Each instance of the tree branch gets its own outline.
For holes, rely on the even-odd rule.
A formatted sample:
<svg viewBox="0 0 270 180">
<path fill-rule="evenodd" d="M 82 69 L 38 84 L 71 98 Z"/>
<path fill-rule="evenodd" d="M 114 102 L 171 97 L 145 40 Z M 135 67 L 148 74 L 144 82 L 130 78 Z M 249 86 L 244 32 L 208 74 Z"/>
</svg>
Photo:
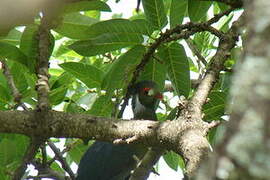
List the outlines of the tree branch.
<svg viewBox="0 0 270 180">
<path fill-rule="evenodd" d="M 22 96 L 15 84 L 14 79 L 10 71 L 6 62 L 6 60 L 0 60 L 2 64 L 3 70 L 5 71 L 3 71 L 6 78 L 9 86 L 12 92 L 13 98 L 14 96 L 14 101 L 25 110 L 29 110 L 28 109 L 25 105 L 25 104 L 21 102 L 21 100 Z"/>
</svg>

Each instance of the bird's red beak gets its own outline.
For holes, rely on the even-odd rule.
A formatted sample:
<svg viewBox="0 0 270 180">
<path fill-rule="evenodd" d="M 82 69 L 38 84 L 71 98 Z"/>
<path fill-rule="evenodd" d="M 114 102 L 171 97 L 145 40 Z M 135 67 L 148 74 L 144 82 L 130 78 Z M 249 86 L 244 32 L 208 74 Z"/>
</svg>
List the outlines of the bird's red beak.
<svg viewBox="0 0 270 180">
<path fill-rule="evenodd" d="M 161 93 L 157 93 L 155 96 L 156 99 L 163 100 L 163 95 Z"/>
</svg>

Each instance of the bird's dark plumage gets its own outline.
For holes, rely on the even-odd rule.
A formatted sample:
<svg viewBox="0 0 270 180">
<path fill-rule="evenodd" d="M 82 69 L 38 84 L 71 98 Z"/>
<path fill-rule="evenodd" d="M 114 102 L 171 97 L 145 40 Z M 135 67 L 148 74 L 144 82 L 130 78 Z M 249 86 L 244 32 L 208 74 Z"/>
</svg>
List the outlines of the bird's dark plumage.
<svg viewBox="0 0 270 180">
<path fill-rule="evenodd" d="M 117 145 L 107 142 L 96 141 L 87 151 L 82 158 L 79 165 L 78 172 L 77 180 L 125 180 L 129 178 L 130 173 L 135 167 L 137 163 L 136 158 L 141 159 L 146 152 L 147 148 L 140 145 L 127 145 L 125 144 Z M 162 96 L 157 86 L 154 82 L 150 81 L 141 81 L 135 85 L 131 93 L 132 95 L 132 108 L 134 115 L 134 119 L 140 119 L 157 120 L 155 112 L 156 106 L 157 108 L 158 101 Z"/>
</svg>

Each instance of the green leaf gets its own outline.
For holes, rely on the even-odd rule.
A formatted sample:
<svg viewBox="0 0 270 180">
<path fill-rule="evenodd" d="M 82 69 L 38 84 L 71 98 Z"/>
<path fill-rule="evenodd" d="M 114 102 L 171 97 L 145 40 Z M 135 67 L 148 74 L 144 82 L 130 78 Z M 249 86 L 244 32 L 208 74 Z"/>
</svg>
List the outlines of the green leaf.
<svg viewBox="0 0 270 180">
<path fill-rule="evenodd" d="M 203 113 L 205 114 L 204 119 L 204 120 L 209 121 L 215 120 L 219 120 L 222 115 L 223 117 L 225 110 L 226 100 L 227 94 L 223 92 L 213 91 L 215 92 L 211 92 L 209 96 L 207 97 L 211 100 L 203 106 Z"/>
<path fill-rule="evenodd" d="M 118 58 L 112 65 L 108 71 L 105 75 L 101 87 L 108 92 L 111 92 L 118 88 L 122 88 L 126 86 L 129 82 L 132 76 L 132 74 L 138 64 L 139 64 L 142 57 L 145 51 L 145 47 L 140 45 L 134 47 Z"/>
<path fill-rule="evenodd" d="M 87 146 L 82 143 L 78 144 L 75 146 L 69 151 L 68 150 L 67 157 L 68 155 L 70 159 L 76 163 L 79 164 L 80 160 L 85 152 L 88 148 L 88 146 Z"/>
<path fill-rule="evenodd" d="M 153 33 L 154 29 L 152 25 L 144 19 L 136 19 L 132 21 L 133 25 L 132 26 L 133 30 L 137 33 L 141 33 L 141 34 L 150 36 Z"/>
<path fill-rule="evenodd" d="M 158 29 L 160 30 L 168 23 L 165 11 L 163 0 L 142 0 L 142 2 L 147 21 L 156 29 Z"/>
<path fill-rule="evenodd" d="M 168 166 L 174 170 L 177 171 L 179 162 L 180 160 L 180 156 L 177 154 L 171 151 L 163 155 L 163 157 Z"/>
<path fill-rule="evenodd" d="M 57 32 L 67 37 L 74 39 L 86 39 L 88 38 L 88 34 L 86 32 L 87 29 L 93 24 L 98 22 L 98 20 L 83 15 L 79 13 L 72 13 L 64 15 L 62 22 L 54 29 Z"/>
<path fill-rule="evenodd" d="M 138 38 L 141 37 L 142 34 L 146 34 L 145 35 L 149 34 L 149 29 L 150 27 L 145 20 L 139 19 L 141 20 L 137 20 L 131 21 L 127 19 L 112 19 L 110 20 L 102 21 L 92 25 L 87 29 L 88 38 L 95 38 L 103 34 L 115 34 L 133 36 L 138 36 Z"/>
<path fill-rule="evenodd" d="M 28 88 L 28 84 L 26 78 L 25 79 L 25 74 L 27 74 L 27 68 L 21 65 L 20 63 L 15 62 L 13 63 L 12 64 L 12 65 L 10 69 L 11 73 L 13 76 L 14 82 L 16 86 L 17 89 L 22 93 Z"/>
<path fill-rule="evenodd" d="M 1 134 L 0 149 L 0 167 L 6 167 L 10 166 L 16 162 L 20 162 L 23 156 L 29 141 L 29 138 L 26 137 L 21 135 L 13 135 Z"/>
<path fill-rule="evenodd" d="M 188 1 L 184 0 L 178 1 L 180 0 L 172 0 L 170 11 L 170 28 L 172 28 L 179 24 L 181 24 L 185 15 L 187 9 L 188 3 Z"/>
<path fill-rule="evenodd" d="M 111 12 L 111 10 L 109 6 L 104 2 L 96 0 L 92 1 L 90 1 L 84 0 L 86 1 L 82 1 L 71 3 L 66 3 L 63 10 L 64 13 L 69 13 L 73 12 L 86 11 L 94 10 L 103 11 Z"/>
<path fill-rule="evenodd" d="M 67 87 L 63 86 L 64 87 L 57 88 L 50 91 L 49 95 L 49 99 L 51 104 L 54 105 L 60 104 L 64 99 L 66 96 L 67 91 Z"/>
<path fill-rule="evenodd" d="M 195 0 L 188 0 L 188 13 L 191 20 L 191 21 L 196 22 L 198 22 L 202 20 L 207 16 L 207 12 L 210 7 L 212 4 L 212 2 L 201 1 Z"/>
<path fill-rule="evenodd" d="M 12 97 L 10 92 L 9 89 L 8 89 L 0 84 L 0 102 L 7 103 L 10 101 L 11 101 Z"/>
<path fill-rule="evenodd" d="M 28 58 L 28 62 L 27 60 L 28 65 L 27 66 L 30 70 L 30 72 L 35 72 L 35 69 L 36 63 L 38 56 L 38 41 L 37 37 L 38 29 L 38 25 L 28 25 L 24 30 L 22 36 L 20 44 L 20 47 L 21 51 L 25 53 Z"/>
<path fill-rule="evenodd" d="M 166 119 L 167 120 L 174 120 L 176 117 L 179 107 L 175 107 L 175 109 L 174 107 L 168 115 Z"/>
<path fill-rule="evenodd" d="M 13 29 L 7 34 L 9 35 L 4 36 L 0 36 L 0 42 L 4 42 L 14 45 L 18 45 L 20 43 L 20 39 L 22 34 L 21 32 L 15 29 Z"/>
<path fill-rule="evenodd" d="M 87 64 L 80 63 L 76 62 L 68 62 L 66 63 L 60 64 L 60 68 L 61 67 L 65 70 L 70 73 L 85 84 L 88 88 L 91 88 L 100 87 L 103 76 L 103 72 L 97 68 L 91 65 Z"/>
<path fill-rule="evenodd" d="M 231 7 L 229 6 L 224 3 L 221 3 L 219 2 L 217 3 L 221 11 L 225 11 L 229 9 Z"/>
<path fill-rule="evenodd" d="M 163 54 L 163 58 L 166 63 L 168 70 L 167 70 L 169 77 L 176 92 L 179 96 L 183 95 L 187 98 L 189 95 L 191 83 L 190 80 L 190 73 L 188 59 L 185 53 L 183 46 L 177 43 L 173 43 L 166 49 L 165 56 L 165 58 Z"/>
<path fill-rule="evenodd" d="M 98 98 L 96 100 L 92 106 L 92 108 L 88 111 L 86 112 L 89 114 L 96 116 L 110 117 L 113 109 L 113 104 L 110 98 L 110 96 L 104 95 L 105 96 L 101 96 Z"/>
<path fill-rule="evenodd" d="M 120 49 L 129 46 L 141 44 L 143 41 L 143 37 L 141 36 L 125 34 L 111 33 L 107 33 L 109 34 L 104 34 L 99 36 L 95 39 L 82 41 L 78 41 L 69 46 L 72 50 L 76 51 L 79 54 L 85 56 L 92 56 L 100 54 L 104 54 L 104 53 Z"/>
<path fill-rule="evenodd" d="M 60 75 L 56 75 L 56 76 L 57 79 L 55 79 L 51 81 L 52 78 L 55 77 L 55 76 L 53 76 L 50 78 L 50 82 L 48 83 L 52 86 L 51 87 L 50 89 L 52 90 L 58 88 L 62 86 L 64 86 L 68 87 L 74 80 L 73 76 L 69 73 L 65 72 Z"/>
<path fill-rule="evenodd" d="M 166 67 L 162 63 L 164 62 L 160 62 L 157 60 L 152 58 L 145 67 L 142 72 L 139 79 L 142 80 L 151 80 L 157 83 L 159 88 L 162 89 L 164 88 L 164 85 L 166 77 Z"/>
<path fill-rule="evenodd" d="M 27 58 L 23 52 L 18 48 L 17 47 L 7 43 L 1 42 L 0 43 L 0 58 L 7 58 L 9 60 L 13 60 L 22 64 L 26 66 L 26 68 L 28 64 L 27 63 Z"/>
<path fill-rule="evenodd" d="M 65 109 L 65 112 L 74 113 L 81 113 L 85 112 L 84 108 L 81 107 L 77 104 L 71 101 L 72 102 L 68 103 Z"/>
<path fill-rule="evenodd" d="M 148 35 L 152 33 L 153 29 L 148 24 L 145 20 L 136 20 L 132 21 L 125 19 L 111 19 L 113 20 L 104 21 L 94 24 L 89 27 L 86 32 L 87 34 L 87 38 L 91 38 L 88 40 L 78 41 L 69 46 L 72 49 L 78 53 L 84 56 L 91 56 L 99 54 L 103 54 L 107 52 L 112 51 L 126 47 L 143 43 L 143 34 Z"/>
</svg>

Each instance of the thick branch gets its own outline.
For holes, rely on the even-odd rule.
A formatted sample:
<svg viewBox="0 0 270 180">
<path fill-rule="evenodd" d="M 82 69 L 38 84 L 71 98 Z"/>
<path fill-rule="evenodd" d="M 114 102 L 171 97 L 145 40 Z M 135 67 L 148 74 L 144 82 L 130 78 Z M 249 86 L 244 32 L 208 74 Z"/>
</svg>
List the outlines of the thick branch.
<svg viewBox="0 0 270 180">
<path fill-rule="evenodd" d="M 50 53 L 49 55 L 50 37 L 50 27 L 49 29 L 50 24 L 48 19 L 43 13 L 44 17 L 41 20 L 41 25 L 39 26 L 38 37 L 38 43 L 39 41 L 38 47 L 39 51 L 38 54 L 37 75 L 38 79 L 37 81 L 36 88 L 38 96 L 38 104 L 37 108 L 40 110 L 48 110 L 50 106 L 49 99 L 49 86 L 48 82 L 49 76 L 48 69 L 49 65 L 49 61 Z"/>
<path fill-rule="evenodd" d="M 147 120 L 122 120 L 112 119 L 81 114 L 71 114 L 62 112 L 50 111 L 46 114 L 42 114 L 46 119 L 50 119 L 49 123 L 36 121 L 35 117 L 38 117 L 35 111 L 26 112 L 20 111 L 0 111 L 0 132 L 5 133 L 14 133 L 23 134 L 29 136 L 41 136 L 45 138 L 52 137 L 82 138 L 88 138 L 108 141 L 112 141 L 116 139 L 125 139 L 137 136 L 136 143 L 141 143 L 150 146 L 165 148 L 173 150 L 179 154 L 181 149 L 178 138 L 182 136 L 181 132 L 188 126 L 176 121 L 159 122 Z"/>
</svg>

